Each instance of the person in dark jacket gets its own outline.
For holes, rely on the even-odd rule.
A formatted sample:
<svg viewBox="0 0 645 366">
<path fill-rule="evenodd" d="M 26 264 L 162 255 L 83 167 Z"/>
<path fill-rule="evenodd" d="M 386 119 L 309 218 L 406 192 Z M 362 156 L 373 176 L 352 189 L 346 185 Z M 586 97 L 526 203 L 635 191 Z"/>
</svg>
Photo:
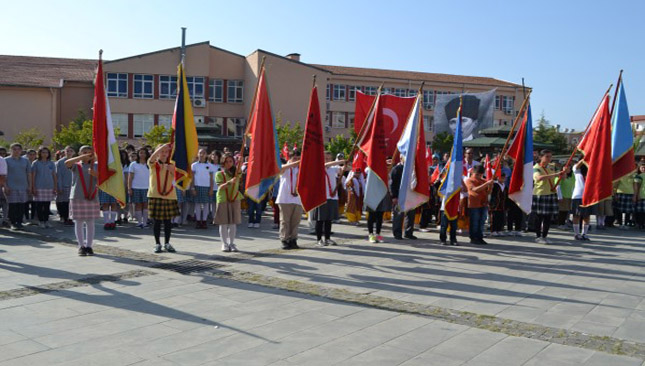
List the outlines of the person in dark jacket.
<svg viewBox="0 0 645 366">
<path fill-rule="evenodd" d="M 402 161 L 393 167 L 390 173 L 390 190 L 392 199 L 393 213 L 393 221 L 392 225 L 394 238 L 400 241 L 404 237 L 408 239 L 417 239 L 417 237 L 413 235 L 414 231 L 415 210 L 411 210 L 407 212 L 400 212 L 398 205 L 398 200 L 399 190 L 401 182 L 403 170 L 403 163 Z M 402 236 L 404 220 L 405 222 L 405 229 L 404 234 Z"/>
</svg>

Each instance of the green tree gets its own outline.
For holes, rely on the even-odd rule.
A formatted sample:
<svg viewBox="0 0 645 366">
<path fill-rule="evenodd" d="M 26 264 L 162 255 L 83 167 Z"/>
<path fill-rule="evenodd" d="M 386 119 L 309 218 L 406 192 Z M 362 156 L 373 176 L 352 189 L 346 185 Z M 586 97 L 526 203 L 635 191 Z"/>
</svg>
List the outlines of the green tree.
<svg viewBox="0 0 645 366">
<path fill-rule="evenodd" d="M 537 122 L 538 127 L 534 129 L 534 141 L 552 145 L 554 154 L 563 154 L 570 153 L 571 149 L 565 135 L 559 132 L 557 127 L 551 125 L 550 121 L 546 119 L 546 118 L 543 112 Z"/>
<path fill-rule="evenodd" d="M 146 145 L 150 145 L 154 148 L 160 144 L 165 144 L 170 142 L 171 129 L 167 128 L 162 125 L 158 125 L 153 127 L 150 131 L 144 133 L 143 136 Z"/>
<path fill-rule="evenodd" d="M 54 132 L 52 139 L 54 149 L 62 149 L 67 146 L 70 146 L 77 151 L 82 145 L 92 145 L 93 127 L 93 123 L 82 110 L 79 110 L 77 116 L 66 126 L 62 126 Z M 115 136 L 119 136 L 120 130 L 117 126 L 114 130 Z"/>
<path fill-rule="evenodd" d="M 348 159 L 351 153 L 352 148 L 357 136 L 356 132 L 352 129 L 349 137 L 342 135 L 337 135 L 333 138 L 326 145 L 326 150 L 331 152 L 334 158 L 339 153 L 343 153 L 346 159 Z"/>
<path fill-rule="evenodd" d="M 299 122 L 293 123 L 293 124 L 287 121 L 286 123 L 282 123 L 281 113 L 278 113 L 276 117 L 276 129 L 278 140 L 278 145 L 281 150 L 285 143 L 286 142 L 290 150 L 296 143 L 301 148 L 304 134 L 304 130 Z"/>
<path fill-rule="evenodd" d="M 446 153 L 451 151 L 453 144 L 454 140 L 454 136 L 447 132 L 443 132 L 436 134 L 433 138 L 432 145 L 431 143 L 433 152 L 442 153 Z"/>
<path fill-rule="evenodd" d="M 45 137 L 37 128 L 33 128 L 26 130 L 19 133 L 14 137 L 14 141 L 21 144 L 24 149 L 36 149 L 43 145 Z"/>
</svg>

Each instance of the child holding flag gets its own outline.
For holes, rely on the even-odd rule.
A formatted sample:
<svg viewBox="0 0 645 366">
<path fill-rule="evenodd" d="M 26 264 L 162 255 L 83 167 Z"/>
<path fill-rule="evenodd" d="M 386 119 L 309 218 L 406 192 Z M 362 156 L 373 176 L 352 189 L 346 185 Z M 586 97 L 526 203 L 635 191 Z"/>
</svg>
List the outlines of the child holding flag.
<svg viewBox="0 0 645 366">
<path fill-rule="evenodd" d="M 344 168 L 335 165 L 345 164 L 345 160 L 340 160 L 332 161 L 332 153 L 326 150 L 325 154 L 326 164 L 326 173 L 323 178 L 323 184 L 326 188 L 327 199 L 326 203 L 312 210 L 311 213 L 312 220 L 315 221 L 315 229 L 317 240 L 316 246 L 321 247 L 330 245 L 334 246 L 338 244 L 330 238 L 331 235 L 332 221 L 339 219 L 338 198 L 338 191 L 340 184 L 341 176 L 343 172 Z"/>
<path fill-rule="evenodd" d="M 548 244 L 547 237 L 552 217 L 558 213 L 559 207 L 556 188 L 554 179 L 559 176 L 563 176 L 564 171 L 555 173 L 549 166 L 552 158 L 552 151 L 544 149 L 539 152 L 539 159 L 538 163 L 534 165 L 533 170 L 534 190 L 533 188 L 532 212 L 536 214 L 536 222 L 535 226 L 537 243 Z"/>
<path fill-rule="evenodd" d="M 222 252 L 237 252 L 238 250 L 234 242 L 237 227 L 241 222 L 241 211 L 240 202 L 242 199 L 242 195 L 239 190 L 239 178 L 236 174 L 236 169 L 233 156 L 230 154 L 225 154 L 222 159 L 221 165 L 222 169 L 215 174 L 215 182 L 218 186 L 217 193 L 217 206 L 214 221 L 215 224 L 219 225 L 219 231 L 222 244 Z"/>
<path fill-rule="evenodd" d="M 168 252 L 172 253 L 177 252 L 170 243 L 172 224 L 171 220 L 175 217 L 179 215 L 176 192 L 174 184 L 175 170 L 175 165 L 170 161 L 171 145 L 168 144 L 158 146 L 148 160 L 148 165 L 151 172 L 149 179 L 149 188 L 147 192 L 148 204 L 150 212 L 150 217 L 154 220 L 153 233 L 154 231 L 155 244 L 154 253 L 161 253 L 162 249 L 160 241 L 161 224 L 163 223 L 164 229 L 164 249 Z"/>
<path fill-rule="evenodd" d="M 294 149 L 288 152 L 288 162 L 281 167 L 281 171 L 278 194 L 275 200 L 276 204 L 279 208 L 280 222 L 280 229 L 279 234 L 283 249 L 287 250 L 300 248 L 297 244 L 298 234 L 298 228 L 302 215 L 301 199 L 297 191 L 297 182 L 299 170 L 300 159 L 300 152 Z"/>
</svg>

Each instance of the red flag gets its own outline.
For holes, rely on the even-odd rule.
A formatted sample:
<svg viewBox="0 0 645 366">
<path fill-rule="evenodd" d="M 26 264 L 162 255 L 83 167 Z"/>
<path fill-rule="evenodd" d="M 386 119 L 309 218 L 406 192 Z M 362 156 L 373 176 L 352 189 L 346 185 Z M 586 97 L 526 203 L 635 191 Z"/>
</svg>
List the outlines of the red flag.
<svg viewBox="0 0 645 366">
<path fill-rule="evenodd" d="M 257 202 L 259 202 L 265 197 L 269 190 L 276 183 L 276 178 L 280 172 L 279 165 L 280 163 L 278 153 L 276 150 L 277 144 L 276 132 L 267 88 L 265 70 L 263 67 L 260 73 L 258 85 L 249 128 L 251 141 L 249 149 L 249 158 L 247 167 L 246 188 L 246 193 L 248 197 Z"/>
<path fill-rule="evenodd" d="M 486 178 L 488 180 L 492 180 L 493 178 L 493 174 L 492 163 L 491 165 L 489 154 L 486 154 L 485 159 Z"/>
<path fill-rule="evenodd" d="M 361 138 L 359 146 L 362 151 L 367 156 L 367 165 L 376 176 L 380 179 L 383 184 L 387 185 L 388 179 L 387 162 L 386 164 L 387 152 L 387 147 L 383 123 L 379 123 L 383 118 L 383 108 L 381 108 L 381 96 L 378 96 L 374 108 L 374 113 L 369 117 L 371 118 L 364 134 Z M 399 141 L 394 139 L 394 146 Z"/>
<path fill-rule="evenodd" d="M 323 130 L 318 97 L 317 87 L 314 87 L 311 94 L 302 146 L 302 151 L 297 183 L 297 190 L 300 196 L 303 208 L 307 212 L 325 203 L 326 201 L 326 186 L 321 183 L 326 175 L 325 166 L 323 134 Z"/>
<path fill-rule="evenodd" d="M 584 154 L 583 161 L 587 166 L 588 170 L 582 201 L 582 206 L 587 207 L 611 198 L 613 189 L 612 180 L 611 135 L 611 116 L 609 110 L 609 97 L 607 93 L 595 113 L 588 131 L 577 147 Z"/>
<path fill-rule="evenodd" d="M 441 170 L 441 168 L 437 165 L 434 170 L 430 179 L 430 183 L 433 184 L 440 178 Z"/>
<path fill-rule="evenodd" d="M 354 156 L 354 159 L 352 163 L 352 170 L 355 171 L 358 169 L 362 172 L 364 172 L 367 165 L 366 166 L 366 161 L 364 153 L 361 151 L 357 151 Z"/>
<path fill-rule="evenodd" d="M 379 104 L 380 108 L 380 116 L 378 120 L 383 126 L 387 148 L 386 153 L 387 156 L 393 156 L 396 148 L 396 145 L 400 138 L 411 110 L 416 99 L 415 97 L 399 97 L 392 95 L 381 95 Z M 365 120 L 376 97 L 367 95 L 357 91 L 356 95 L 355 112 L 355 132 L 359 133 L 363 123 Z"/>
<path fill-rule="evenodd" d="M 294 142 L 293 149 L 295 150 L 299 149 L 298 148 L 297 142 Z"/>
<path fill-rule="evenodd" d="M 106 98 L 104 86 L 102 64 L 102 60 L 99 60 L 97 75 L 95 83 L 95 89 L 93 107 L 93 132 L 92 141 L 95 152 L 97 156 L 98 174 L 98 185 L 100 185 L 114 175 L 115 171 L 110 169 L 108 165 L 108 158 L 109 154 L 107 121 L 106 106 Z"/>
<path fill-rule="evenodd" d="M 430 166 L 432 165 L 432 152 L 430 146 L 426 146 L 426 153 L 425 157 L 427 162 L 427 165 Z"/>
<path fill-rule="evenodd" d="M 282 149 L 281 154 L 281 155 L 284 159 L 288 159 L 288 155 L 289 151 L 288 147 L 287 142 L 285 142 Z"/>
</svg>

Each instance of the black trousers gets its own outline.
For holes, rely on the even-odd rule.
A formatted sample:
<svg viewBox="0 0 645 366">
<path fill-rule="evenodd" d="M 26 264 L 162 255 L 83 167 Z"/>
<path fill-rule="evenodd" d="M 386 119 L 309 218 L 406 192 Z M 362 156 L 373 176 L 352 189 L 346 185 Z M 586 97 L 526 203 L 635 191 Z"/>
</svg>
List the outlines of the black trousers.
<svg viewBox="0 0 645 366">
<path fill-rule="evenodd" d="M 35 202 L 36 206 L 36 212 L 39 223 L 40 222 L 48 221 L 49 215 L 49 210 L 50 202 Z"/>
<path fill-rule="evenodd" d="M 426 228 L 428 227 L 432 220 L 433 211 L 432 208 L 423 208 L 421 211 L 420 223 L 419 224 L 420 228 Z"/>
<path fill-rule="evenodd" d="M 503 231 L 504 226 L 505 212 L 503 211 L 490 211 L 492 217 L 491 226 L 491 232 L 499 232 Z"/>
<path fill-rule="evenodd" d="M 522 231 L 522 225 L 523 213 L 519 207 L 511 200 L 507 200 L 508 206 L 507 225 L 508 231 Z"/>
<path fill-rule="evenodd" d="M 330 239 L 331 233 L 332 221 L 330 220 L 326 220 L 324 221 L 316 221 L 315 231 L 316 231 L 317 240 L 320 241 L 324 235 L 325 240 L 326 240 Z"/>
<path fill-rule="evenodd" d="M 392 227 L 394 236 L 398 237 L 402 236 L 402 232 L 404 229 L 405 236 L 412 236 L 414 231 L 415 210 L 411 210 L 407 212 L 402 212 L 397 209 L 393 209 L 393 220 Z M 404 220 L 405 222 L 405 228 L 403 228 Z"/>
<path fill-rule="evenodd" d="M 9 218 L 12 225 L 21 225 L 23 221 L 24 211 L 26 203 L 9 203 Z"/>
<path fill-rule="evenodd" d="M 56 204 L 57 210 L 61 219 L 61 220 L 66 221 L 69 219 L 69 202 L 56 202 Z"/>
<path fill-rule="evenodd" d="M 552 215 L 536 215 L 535 231 L 538 238 L 540 237 L 545 238 L 547 237 L 551 222 Z"/>
<path fill-rule="evenodd" d="M 441 220 L 440 233 L 440 241 L 444 242 L 447 240 L 448 230 L 449 228 L 450 242 L 453 243 L 457 242 L 456 234 L 457 230 L 457 219 L 449 220 L 445 215 L 444 211 L 440 211 Z"/>
<path fill-rule="evenodd" d="M 374 233 L 374 226 L 376 226 L 376 234 L 380 235 L 383 221 L 383 218 L 384 212 L 381 211 L 375 212 L 370 211 L 368 214 L 368 219 L 367 223 L 369 235 Z"/>
<path fill-rule="evenodd" d="M 164 230 L 164 234 L 165 244 L 168 244 L 170 240 L 172 227 L 172 223 L 170 219 L 166 220 L 162 220 L 154 219 L 153 231 L 154 235 L 156 244 L 160 244 L 161 225 L 163 222 Z"/>
</svg>

